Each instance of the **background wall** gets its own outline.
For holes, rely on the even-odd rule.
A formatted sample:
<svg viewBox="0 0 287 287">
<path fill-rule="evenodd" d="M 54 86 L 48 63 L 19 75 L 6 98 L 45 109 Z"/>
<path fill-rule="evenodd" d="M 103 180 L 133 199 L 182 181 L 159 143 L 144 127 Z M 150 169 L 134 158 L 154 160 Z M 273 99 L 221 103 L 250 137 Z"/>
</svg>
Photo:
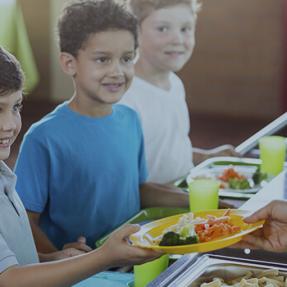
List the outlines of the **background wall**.
<svg viewBox="0 0 287 287">
<path fill-rule="evenodd" d="M 284 0 L 254 0 L 250 1 L 234 0 L 202 0 L 203 6 L 199 15 L 196 38 L 197 44 L 191 60 L 180 73 L 184 81 L 187 92 L 189 107 L 192 114 L 212 114 L 232 117 L 273 118 L 279 115 L 282 111 L 281 104 L 283 60 L 282 40 L 283 36 L 283 6 Z M 42 99 L 57 102 L 69 97 L 72 92 L 72 82 L 61 72 L 58 62 L 58 50 L 55 39 L 55 27 L 57 18 L 62 6 L 68 0 L 20 0 L 29 34 L 41 77 L 41 83 L 29 98 L 37 100 Z"/>
<path fill-rule="evenodd" d="M 62 72 L 58 61 L 59 51 L 57 40 L 56 32 L 57 22 L 58 17 L 63 7 L 68 0 L 50 0 L 50 6 L 51 4 L 50 11 L 50 36 L 52 40 L 50 43 L 51 55 L 51 70 L 50 68 L 51 76 L 51 93 L 50 98 L 54 101 L 62 101 L 71 97 L 73 90 L 72 80 Z"/>
<path fill-rule="evenodd" d="M 40 82 L 36 88 L 30 96 L 29 94 L 29 99 L 41 100 L 48 99 L 51 93 L 50 60 L 51 55 L 50 54 L 50 33 L 49 29 L 50 23 L 50 17 L 49 13 L 50 9 L 50 1 L 44 0 L 19 0 L 23 12 L 25 23 L 29 37 L 32 47 L 37 66 L 40 76 Z"/>
<path fill-rule="evenodd" d="M 273 117 L 279 114 L 282 89 L 283 51 L 282 45 L 283 29 L 283 8 L 284 0 L 254 0 L 250 1 L 234 0 L 203 0 L 202 10 L 199 15 L 196 38 L 197 44 L 192 59 L 180 74 L 183 78 L 186 86 L 191 111 L 236 116 L 269 117 Z"/>
</svg>

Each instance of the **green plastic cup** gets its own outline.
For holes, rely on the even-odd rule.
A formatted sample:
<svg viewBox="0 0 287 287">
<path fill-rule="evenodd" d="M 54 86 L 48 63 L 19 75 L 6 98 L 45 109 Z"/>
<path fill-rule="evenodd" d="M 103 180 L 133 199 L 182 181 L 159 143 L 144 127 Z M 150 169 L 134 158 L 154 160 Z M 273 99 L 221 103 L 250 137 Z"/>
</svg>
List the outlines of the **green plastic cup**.
<svg viewBox="0 0 287 287">
<path fill-rule="evenodd" d="M 169 256 L 166 254 L 162 256 L 161 257 L 149 262 L 139 265 L 135 265 L 134 268 L 134 287 L 145 287 L 146 285 L 152 281 L 162 273 L 168 266 L 169 260 Z"/>
<path fill-rule="evenodd" d="M 262 137 L 259 141 L 259 145 L 261 164 L 261 171 L 266 173 L 272 176 L 275 176 L 279 174 L 283 169 L 285 160 L 286 152 L 286 147 L 285 138 L 280 136 L 265 136 L 267 137 Z"/>
<path fill-rule="evenodd" d="M 194 179 L 189 185 L 189 200 L 190 212 L 194 212 L 202 210 L 217 209 L 218 207 L 219 197 L 218 193 L 220 184 L 218 180 L 212 179 Z"/>
</svg>

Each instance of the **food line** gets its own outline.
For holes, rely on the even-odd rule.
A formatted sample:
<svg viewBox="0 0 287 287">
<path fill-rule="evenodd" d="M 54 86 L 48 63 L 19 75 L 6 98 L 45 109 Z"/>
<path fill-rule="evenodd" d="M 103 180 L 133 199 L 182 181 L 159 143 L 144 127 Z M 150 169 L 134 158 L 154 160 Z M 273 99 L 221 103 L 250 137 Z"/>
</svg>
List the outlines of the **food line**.
<svg viewBox="0 0 287 287">
<path fill-rule="evenodd" d="M 243 249 L 225 248 L 213 252 L 209 252 L 205 254 L 201 253 L 194 253 L 183 255 L 172 265 L 149 285 L 151 287 L 155 286 L 160 287 L 191 286 L 200 286 L 199 282 L 202 283 L 206 277 L 209 283 L 211 274 L 225 278 L 228 274 L 232 277 L 239 277 L 250 270 L 258 274 L 267 268 L 274 269 L 280 269 L 285 279 L 287 275 L 287 267 L 286 269 L 287 257 L 285 254 L 256 250 L 246 253 Z M 284 171 L 272 180 L 242 205 L 238 210 L 253 212 L 264 206 L 271 201 L 277 199 L 286 199 L 287 195 L 287 188 L 285 182 L 287 176 L 287 172 Z"/>
</svg>

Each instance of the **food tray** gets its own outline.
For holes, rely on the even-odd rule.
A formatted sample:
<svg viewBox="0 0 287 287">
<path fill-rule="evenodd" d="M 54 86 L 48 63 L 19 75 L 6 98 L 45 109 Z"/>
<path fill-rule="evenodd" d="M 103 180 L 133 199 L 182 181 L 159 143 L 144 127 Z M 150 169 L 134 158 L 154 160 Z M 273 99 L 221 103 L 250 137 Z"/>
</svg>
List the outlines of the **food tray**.
<svg viewBox="0 0 287 287">
<path fill-rule="evenodd" d="M 194 178 L 199 175 L 209 174 L 215 176 L 215 177 L 222 173 L 225 168 L 234 167 L 235 170 L 244 175 L 250 180 L 250 179 L 257 168 L 261 165 L 261 160 L 257 159 L 249 158 L 227 157 L 214 157 L 203 162 L 198 165 L 192 169 L 187 177 L 181 179 L 174 184 L 186 190 L 187 190 L 188 183 Z M 262 188 L 266 181 L 263 181 L 260 185 L 256 185 L 251 188 L 247 189 L 239 189 L 221 188 L 219 191 L 219 196 L 222 197 L 229 198 L 248 199 L 252 197 L 252 195 Z"/>
<path fill-rule="evenodd" d="M 178 214 L 188 212 L 189 210 L 185 208 L 178 208 L 158 207 L 155 207 L 151 208 L 147 208 L 142 210 L 137 214 L 118 227 L 117 229 L 121 228 L 123 225 L 128 224 L 138 224 L 142 225 L 151 221 Z M 96 241 L 96 247 L 98 247 L 102 245 L 108 237 L 110 233 Z"/>
<path fill-rule="evenodd" d="M 269 269 L 279 269 L 279 275 L 287 276 L 287 265 L 271 262 L 252 260 L 237 258 L 205 254 L 205 255 L 196 257 L 188 255 L 182 257 L 158 277 L 147 286 L 152 287 L 199 287 L 201 283 L 210 281 L 214 277 L 219 277 L 228 280 L 241 276 L 248 271 L 251 271 L 257 274 L 262 271 Z"/>
<path fill-rule="evenodd" d="M 201 242 L 183 245 L 163 246 L 158 245 L 153 239 L 161 236 L 166 229 L 177 224 L 182 215 L 176 215 L 168 217 L 145 224 L 140 231 L 131 235 L 130 239 L 133 245 L 162 251 L 168 254 L 185 254 L 193 252 L 208 252 L 226 247 L 234 244 L 241 240 L 241 237 L 255 230 L 262 227 L 263 221 L 258 222 L 254 224 L 246 224 L 242 219 L 251 212 L 234 209 L 229 212 L 230 222 L 235 226 L 240 227 L 240 229 L 234 233 L 232 233 L 218 237 L 206 242 Z M 193 213 L 194 217 L 207 218 L 211 216 L 219 217 L 225 214 L 227 210 L 221 209 L 215 209 L 217 210 L 198 211 Z"/>
</svg>

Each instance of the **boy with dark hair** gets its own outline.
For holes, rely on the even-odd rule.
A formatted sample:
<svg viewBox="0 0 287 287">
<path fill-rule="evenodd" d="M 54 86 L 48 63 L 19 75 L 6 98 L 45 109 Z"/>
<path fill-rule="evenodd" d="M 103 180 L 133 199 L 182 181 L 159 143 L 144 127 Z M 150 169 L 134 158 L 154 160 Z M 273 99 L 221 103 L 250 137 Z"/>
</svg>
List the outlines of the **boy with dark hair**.
<svg viewBox="0 0 287 287">
<path fill-rule="evenodd" d="M 47 264 L 38 264 L 39 261 L 27 215 L 24 207 L 15 190 L 16 177 L 3 161 L 9 157 L 11 146 L 15 140 L 21 128 L 21 118 L 23 73 L 17 60 L 10 54 L 0 47 L 0 287 L 36 287 L 40 286 L 51 287 L 69 286 L 95 273 L 114 266 L 139 263 L 152 259 L 159 254 L 150 250 L 146 250 L 130 246 L 127 242 L 127 237 L 132 233 L 137 231 L 139 227 L 133 226 L 127 226 L 118 232 L 114 233 L 108 241 L 100 248 L 85 255 Z"/>
<path fill-rule="evenodd" d="M 135 112 L 128 107 L 113 104 L 119 101 L 130 85 L 133 75 L 133 66 L 137 45 L 137 22 L 134 16 L 122 6 L 110 0 L 103 1 L 83 1 L 69 5 L 65 10 L 59 21 L 60 61 L 63 71 L 72 77 L 75 89 L 74 94 L 70 100 L 60 105 L 52 112 L 31 127 L 24 138 L 16 165 L 16 173 L 18 177 L 18 191 L 28 212 L 37 248 L 40 252 L 47 253 L 70 247 L 76 254 L 89 251 L 98 239 L 118 226 L 137 213 L 141 207 L 162 205 L 169 206 L 188 206 L 188 195 L 173 187 L 167 188 L 159 185 L 146 183 L 147 174 L 145 161 L 142 132 L 139 120 Z"/>
</svg>

